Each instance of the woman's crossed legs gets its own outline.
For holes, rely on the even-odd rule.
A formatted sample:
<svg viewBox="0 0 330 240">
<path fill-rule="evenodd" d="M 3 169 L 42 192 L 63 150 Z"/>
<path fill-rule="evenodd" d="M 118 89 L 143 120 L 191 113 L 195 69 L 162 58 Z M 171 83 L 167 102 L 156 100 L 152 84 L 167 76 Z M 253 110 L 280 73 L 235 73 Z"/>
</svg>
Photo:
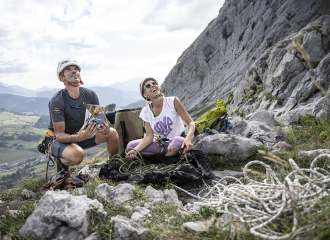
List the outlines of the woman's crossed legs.
<svg viewBox="0 0 330 240">
<path fill-rule="evenodd" d="M 173 156 L 179 154 L 181 147 L 182 143 L 184 140 L 184 138 L 180 136 L 176 136 L 168 141 L 169 145 L 164 145 L 165 151 L 165 156 Z M 158 143 L 157 145 L 155 138 L 152 143 L 140 152 L 141 155 L 148 155 L 159 154 L 158 149 Z M 129 152 L 130 149 L 128 148 L 134 148 L 140 143 L 142 139 L 138 139 L 136 140 L 130 141 L 127 146 Z"/>
</svg>

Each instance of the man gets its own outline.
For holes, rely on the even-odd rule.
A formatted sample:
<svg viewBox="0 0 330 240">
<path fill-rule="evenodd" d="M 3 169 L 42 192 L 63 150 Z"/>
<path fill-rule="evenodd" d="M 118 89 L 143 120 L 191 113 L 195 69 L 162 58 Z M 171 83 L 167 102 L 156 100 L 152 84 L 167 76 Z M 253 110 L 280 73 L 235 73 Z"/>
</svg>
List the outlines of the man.
<svg viewBox="0 0 330 240">
<path fill-rule="evenodd" d="M 97 128 L 96 123 L 89 124 L 86 129 L 82 129 L 84 122 L 86 107 L 87 104 L 99 105 L 98 96 L 91 90 L 79 86 L 83 83 L 80 76 L 81 68 L 77 61 L 70 59 L 65 59 L 59 62 L 57 69 L 57 78 L 64 83 L 65 88 L 56 93 L 51 99 L 49 103 L 50 119 L 50 124 L 48 128 L 47 137 L 45 141 L 45 145 L 48 152 L 55 157 L 56 171 L 58 175 L 57 180 L 54 185 L 54 190 L 59 189 L 66 189 L 80 187 L 88 180 L 87 176 L 80 174 L 75 177 L 69 185 L 65 186 L 65 180 L 70 177 L 68 170 L 69 166 L 77 165 L 82 162 L 84 154 L 84 149 L 106 142 L 108 152 L 110 156 L 118 153 L 118 135 L 115 129 L 109 127 L 103 122 L 102 126 Z"/>
</svg>

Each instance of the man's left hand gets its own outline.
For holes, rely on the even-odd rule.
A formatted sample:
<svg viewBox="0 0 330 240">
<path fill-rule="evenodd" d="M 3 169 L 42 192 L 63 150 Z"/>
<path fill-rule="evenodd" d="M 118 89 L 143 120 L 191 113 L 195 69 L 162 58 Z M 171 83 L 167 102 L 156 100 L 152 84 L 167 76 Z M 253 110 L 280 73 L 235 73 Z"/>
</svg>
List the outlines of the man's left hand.
<svg viewBox="0 0 330 240">
<path fill-rule="evenodd" d="M 103 122 L 99 129 L 97 131 L 101 133 L 103 135 L 107 135 L 110 131 L 110 129 L 108 125 L 104 122 Z"/>
</svg>

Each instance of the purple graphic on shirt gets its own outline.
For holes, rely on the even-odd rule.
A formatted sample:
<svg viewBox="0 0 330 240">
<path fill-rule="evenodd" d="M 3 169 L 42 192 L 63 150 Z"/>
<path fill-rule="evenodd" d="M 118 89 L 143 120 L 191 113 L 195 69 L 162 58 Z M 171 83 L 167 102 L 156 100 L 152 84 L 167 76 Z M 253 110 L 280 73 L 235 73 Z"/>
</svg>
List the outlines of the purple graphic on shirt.
<svg viewBox="0 0 330 240">
<path fill-rule="evenodd" d="M 170 126 L 173 125 L 173 121 L 168 117 L 164 116 L 163 121 L 161 120 L 155 123 L 154 126 L 155 131 L 160 135 L 164 136 L 166 138 L 170 133 L 170 132 L 174 129 Z"/>
</svg>

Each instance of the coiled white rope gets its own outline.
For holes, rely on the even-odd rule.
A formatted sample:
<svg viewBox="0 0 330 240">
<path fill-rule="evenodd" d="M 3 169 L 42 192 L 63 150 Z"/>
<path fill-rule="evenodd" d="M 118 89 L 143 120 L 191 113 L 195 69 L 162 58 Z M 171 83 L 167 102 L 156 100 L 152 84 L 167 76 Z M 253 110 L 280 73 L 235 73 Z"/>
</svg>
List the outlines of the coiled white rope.
<svg viewBox="0 0 330 240">
<path fill-rule="evenodd" d="M 237 219 L 243 223 L 247 223 L 250 227 L 250 232 L 255 236 L 266 239 L 273 240 L 285 239 L 293 235 L 297 231 L 298 223 L 302 215 L 308 216 L 311 214 L 316 214 L 322 211 L 322 209 L 313 208 L 313 203 L 317 203 L 322 198 L 330 195 L 330 173 L 323 168 L 315 167 L 318 160 L 322 158 L 330 158 L 330 154 L 321 154 L 312 161 L 310 169 L 299 168 L 293 159 L 288 159 L 292 170 L 284 179 L 283 183 L 280 181 L 271 167 L 263 162 L 255 160 L 248 163 L 243 170 L 245 178 L 248 182 L 245 186 L 239 179 L 227 176 L 218 181 L 214 181 L 212 187 L 208 186 L 196 196 L 177 186 L 173 185 L 176 188 L 200 200 L 200 202 L 195 202 L 196 205 L 211 207 L 216 208 L 218 213 L 226 213 Z M 259 182 L 252 179 L 247 175 L 248 167 L 253 164 L 259 164 L 265 167 L 266 171 L 266 177 L 263 182 Z M 288 219 L 293 221 L 293 226 L 288 234 L 283 234 L 283 226 Z M 228 185 L 221 184 L 225 180 L 235 180 L 235 183 Z M 207 193 L 202 197 L 205 192 Z"/>
</svg>

